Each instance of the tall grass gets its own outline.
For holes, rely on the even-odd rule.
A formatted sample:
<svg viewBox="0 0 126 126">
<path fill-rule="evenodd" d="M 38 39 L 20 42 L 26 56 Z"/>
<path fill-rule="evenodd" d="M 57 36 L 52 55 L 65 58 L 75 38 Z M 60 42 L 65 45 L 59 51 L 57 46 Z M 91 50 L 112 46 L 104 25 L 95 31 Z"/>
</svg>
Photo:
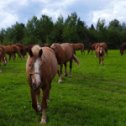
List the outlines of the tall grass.
<svg viewBox="0 0 126 126">
<path fill-rule="evenodd" d="M 126 126 L 126 55 L 120 57 L 119 51 L 115 50 L 111 50 L 105 58 L 105 65 L 99 65 L 97 59 L 94 54 L 82 54 L 78 51 L 77 55 L 80 61 L 80 65 L 78 67 L 74 62 L 73 67 L 73 73 L 72 78 L 68 77 L 64 77 L 64 82 L 60 84 L 57 83 L 58 77 L 57 75 L 54 80 L 53 80 L 49 103 L 47 113 L 47 126 Z M 41 115 L 35 113 L 31 106 L 31 100 L 28 86 L 25 74 L 25 64 L 26 60 L 17 59 L 16 61 L 10 61 L 6 66 L 2 66 L 2 71 L 0 74 L 0 126 L 36 126 L 40 125 L 40 121 Z"/>
</svg>

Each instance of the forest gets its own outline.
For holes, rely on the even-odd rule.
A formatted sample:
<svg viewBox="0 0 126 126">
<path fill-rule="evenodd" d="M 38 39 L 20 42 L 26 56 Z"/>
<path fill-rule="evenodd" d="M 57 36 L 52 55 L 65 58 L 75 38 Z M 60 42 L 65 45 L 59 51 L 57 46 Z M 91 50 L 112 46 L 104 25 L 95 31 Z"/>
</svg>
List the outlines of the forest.
<svg viewBox="0 0 126 126">
<path fill-rule="evenodd" d="M 106 25 L 106 21 L 103 19 L 99 19 L 95 27 L 93 23 L 89 26 L 85 25 L 87 24 L 79 18 L 76 12 L 73 12 L 64 19 L 63 16 L 59 16 L 55 22 L 52 19 L 52 18 L 46 15 L 42 15 L 39 19 L 35 16 L 28 20 L 26 24 L 17 22 L 11 26 L 5 29 L 1 29 L 0 32 L 0 44 L 8 44 L 17 43 L 19 42 L 23 44 L 34 44 L 32 43 L 41 44 L 46 43 L 50 44 L 56 42 L 60 43 L 65 42 L 75 43 L 80 42 L 84 43 L 86 48 L 91 44 L 95 42 L 100 42 L 105 41 L 110 49 L 118 49 L 122 43 L 126 41 L 126 24 L 125 22 L 121 23 L 119 20 L 115 19 L 111 21 L 110 21 L 108 25 Z"/>
</svg>

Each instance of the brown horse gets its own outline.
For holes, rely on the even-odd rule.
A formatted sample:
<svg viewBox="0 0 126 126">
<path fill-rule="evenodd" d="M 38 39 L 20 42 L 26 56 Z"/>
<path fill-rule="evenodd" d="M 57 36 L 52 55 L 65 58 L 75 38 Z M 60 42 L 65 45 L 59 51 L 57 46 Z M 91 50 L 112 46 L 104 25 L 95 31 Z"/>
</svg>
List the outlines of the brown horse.
<svg viewBox="0 0 126 126">
<path fill-rule="evenodd" d="M 69 69 L 70 67 L 70 76 L 72 76 L 72 60 L 74 60 L 78 65 L 79 63 L 79 62 L 75 55 L 74 54 L 74 50 L 72 45 L 68 43 L 63 43 L 61 44 L 55 43 L 54 42 L 51 46 L 51 47 L 55 52 L 58 63 L 60 66 L 59 74 L 59 78 L 58 83 L 62 82 L 62 73 L 63 63 L 65 67 L 65 76 L 67 76 L 67 62 L 70 62 Z"/>
<path fill-rule="evenodd" d="M 36 112 L 40 111 L 42 112 L 41 123 L 46 123 L 46 117 L 47 101 L 49 97 L 49 92 L 51 87 L 51 83 L 57 72 L 57 69 L 58 65 L 56 57 L 54 52 L 51 48 L 47 47 L 41 47 L 37 45 L 36 45 L 32 47 L 30 51 L 29 49 L 29 56 L 27 60 L 26 67 L 26 72 L 30 87 L 32 101 L 32 105 Z M 43 92 L 42 105 L 40 106 L 39 102 L 38 97 L 40 94 L 40 90 L 41 88 Z"/>
<path fill-rule="evenodd" d="M 123 55 L 126 49 L 126 42 L 125 42 L 121 44 L 120 49 L 120 54 Z"/>
<path fill-rule="evenodd" d="M 100 42 L 99 45 L 103 47 L 105 51 L 106 55 L 108 52 L 108 47 L 106 42 Z"/>
<path fill-rule="evenodd" d="M 108 47 L 106 43 L 107 42 L 96 42 L 92 44 L 91 45 L 88 50 L 88 55 L 91 50 L 93 53 L 93 49 L 94 50 L 100 45 L 101 47 L 102 45 L 105 50 L 106 55 L 108 52 Z"/>
<path fill-rule="evenodd" d="M 14 61 L 16 57 L 16 53 L 17 55 L 18 53 L 19 57 L 22 57 L 20 51 L 20 49 L 17 45 L 13 44 L 11 45 L 2 45 L 3 49 L 4 47 L 5 52 L 9 57 L 9 61 L 12 57 Z"/>
<path fill-rule="evenodd" d="M 84 51 L 84 44 L 82 43 L 72 43 L 72 44 L 74 51 L 80 50 L 82 54 Z"/>
<path fill-rule="evenodd" d="M 96 49 L 95 47 L 96 58 L 97 56 L 99 60 L 99 64 L 104 64 L 104 59 L 105 53 L 105 49 L 102 45 L 98 45 Z"/>
</svg>

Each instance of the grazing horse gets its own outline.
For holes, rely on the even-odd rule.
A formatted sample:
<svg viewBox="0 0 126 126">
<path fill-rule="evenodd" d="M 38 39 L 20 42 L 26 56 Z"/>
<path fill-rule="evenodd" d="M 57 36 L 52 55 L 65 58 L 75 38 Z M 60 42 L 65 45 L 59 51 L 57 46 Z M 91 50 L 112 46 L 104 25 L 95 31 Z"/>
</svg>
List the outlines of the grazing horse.
<svg viewBox="0 0 126 126">
<path fill-rule="evenodd" d="M 74 60 L 78 65 L 79 63 L 79 62 L 75 55 L 74 54 L 74 50 L 72 45 L 68 43 L 64 43 L 60 44 L 58 43 L 54 43 L 50 46 L 55 52 L 58 63 L 60 66 L 59 74 L 59 78 L 58 83 L 62 82 L 62 68 L 64 63 L 65 69 L 65 76 L 67 76 L 67 62 L 70 62 L 69 69 L 70 67 L 70 76 L 72 76 L 72 60 Z"/>
<path fill-rule="evenodd" d="M 72 43 L 71 45 L 73 46 L 74 52 L 78 50 L 80 50 L 82 54 L 84 51 L 84 44 L 82 43 Z"/>
<path fill-rule="evenodd" d="M 30 87 L 32 102 L 32 106 L 35 110 L 37 112 L 41 111 L 42 112 L 41 123 L 46 123 L 46 117 L 47 101 L 49 98 L 49 92 L 51 87 L 51 83 L 57 72 L 58 63 L 56 58 L 55 53 L 51 48 L 47 47 L 40 47 L 39 45 L 35 45 L 29 50 L 29 54 L 26 65 L 26 72 Z M 38 97 L 40 94 L 40 89 L 42 89 L 43 93 L 42 103 L 40 106 L 39 102 Z"/>
<path fill-rule="evenodd" d="M 105 50 L 103 46 L 102 45 L 98 45 L 96 49 L 95 47 L 96 58 L 97 56 L 99 60 L 99 64 L 104 64 L 104 62 Z"/>
<path fill-rule="evenodd" d="M 17 45 L 13 44 L 11 45 L 2 45 L 3 49 L 4 48 L 6 55 L 7 53 L 9 57 L 9 61 L 12 57 L 13 59 L 14 61 L 16 57 L 16 53 L 17 54 L 21 57 L 22 57 L 20 51 L 20 49 Z"/>
<path fill-rule="evenodd" d="M 126 42 L 125 42 L 121 44 L 120 49 L 120 54 L 123 55 L 126 49 Z"/>
</svg>

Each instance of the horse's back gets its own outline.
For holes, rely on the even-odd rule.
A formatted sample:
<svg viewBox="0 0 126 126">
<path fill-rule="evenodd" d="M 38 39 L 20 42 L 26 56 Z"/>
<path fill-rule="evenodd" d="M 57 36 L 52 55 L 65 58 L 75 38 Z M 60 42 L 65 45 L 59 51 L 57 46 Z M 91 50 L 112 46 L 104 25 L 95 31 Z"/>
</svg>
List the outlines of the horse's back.
<svg viewBox="0 0 126 126">
<path fill-rule="evenodd" d="M 74 52 L 73 46 L 71 44 L 67 43 L 62 43 L 61 46 L 63 48 L 66 58 L 66 60 L 70 60 L 73 56 Z"/>
</svg>

